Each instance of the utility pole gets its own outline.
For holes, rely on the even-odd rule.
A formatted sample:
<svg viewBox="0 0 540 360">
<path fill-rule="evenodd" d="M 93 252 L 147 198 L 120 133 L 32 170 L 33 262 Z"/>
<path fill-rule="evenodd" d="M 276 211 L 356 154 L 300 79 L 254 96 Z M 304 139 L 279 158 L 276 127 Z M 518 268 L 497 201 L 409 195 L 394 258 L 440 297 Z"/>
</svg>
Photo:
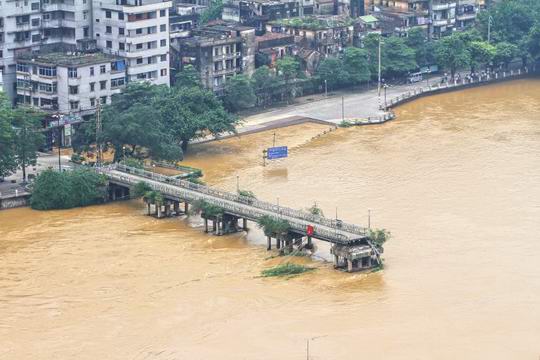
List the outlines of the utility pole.
<svg viewBox="0 0 540 360">
<path fill-rule="evenodd" d="M 277 146 L 276 145 L 276 132 L 274 132 L 273 135 L 273 147 Z"/>
<path fill-rule="evenodd" d="M 328 91 L 327 86 L 327 81 L 325 78 L 324 82 L 325 86 L 325 97 L 329 96 L 328 95 L 328 93 L 327 89 Z"/>
<path fill-rule="evenodd" d="M 96 116 L 96 146 L 97 150 L 96 159 L 96 165 L 97 167 L 101 167 L 102 161 L 102 150 L 99 137 L 100 137 L 102 129 L 101 116 L 101 99 L 97 99 Z"/>
<path fill-rule="evenodd" d="M 488 18 L 488 27 L 487 42 L 490 43 L 491 37 L 491 29 L 493 18 L 491 15 Z"/>
<path fill-rule="evenodd" d="M 382 39 L 381 35 L 379 35 L 378 52 L 378 96 L 378 100 L 379 108 L 381 108 L 381 72 L 382 67 L 381 62 L 381 45 Z"/>
<path fill-rule="evenodd" d="M 342 96 L 341 110 L 342 114 L 342 121 L 345 121 L 344 116 L 345 112 L 344 114 L 344 96 Z"/>
</svg>

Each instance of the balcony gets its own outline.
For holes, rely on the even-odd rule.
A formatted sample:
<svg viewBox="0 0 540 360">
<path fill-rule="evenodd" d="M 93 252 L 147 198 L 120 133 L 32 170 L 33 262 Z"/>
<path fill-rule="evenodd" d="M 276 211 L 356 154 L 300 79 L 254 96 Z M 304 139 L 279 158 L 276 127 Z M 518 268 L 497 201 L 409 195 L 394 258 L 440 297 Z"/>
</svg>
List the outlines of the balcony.
<svg viewBox="0 0 540 360">
<path fill-rule="evenodd" d="M 225 69 L 215 70 L 213 71 L 213 75 L 224 75 L 238 73 L 242 72 L 240 67 L 236 67 L 234 68 Z"/>
<path fill-rule="evenodd" d="M 241 57 L 241 53 L 239 52 L 235 52 L 227 54 L 214 55 L 213 58 L 214 61 L 219 60 L 231 59 Z"/>
<path fill-rule="evenodd" d="M 456 16 L 457 20 L 462 21 L 473 20 L 475 19 L 477 15 L 476 12 L 471 12 L 469 13 L 457 14 Z"/>
<path fill-rule="evenodd" d="M 457 6 L 456 2 L 450 2 L 452 3 L 437 4 L 433 4 L 432 6 L 432 10 L 435 11 L 440 11 L 447 10 L 451 8 L 455 8 Z"/>
</svg>

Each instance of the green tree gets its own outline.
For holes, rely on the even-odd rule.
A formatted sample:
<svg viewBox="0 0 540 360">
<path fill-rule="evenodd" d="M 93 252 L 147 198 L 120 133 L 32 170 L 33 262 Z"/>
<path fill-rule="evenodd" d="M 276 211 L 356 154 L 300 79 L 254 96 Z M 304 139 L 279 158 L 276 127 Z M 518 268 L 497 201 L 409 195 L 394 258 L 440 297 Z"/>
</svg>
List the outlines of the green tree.
<svg viewBox="0 0 540 360">
<path fill-rule="evenodd" d="M 492 45 L 486 42 L 482 41 L 473 41 L 468 44 L 468 49 L 470 53 L 470 63 L 471 71 L 474 72 L 478 66 L 485 65 L 489 65 L 492 61 L 495 56 L 496 52 L 496 48 Z"/>
<path fill-rule="evenodd" d="M 536 60 L 540 60 L 540 20 L 539 18 L 535 26 L 531 28 L 528 35 L 526 39 L 526 47 L 528 51 L 532 58 Z"/>
<path fill-rule="evenodd" d="M 414 50 L 408 46 L 403 38 L 392 36 L 384 40 L 382 47 L 381 63 L 383 74 L 384 72 L 385 77 L 392 77 L 401 76 L 407 73 L 415 70 L 419 66 L 416 62 L 416 55 Z"/>
<path fill-rule="evenodd" d="M 324 85 L 325 80 L 328 87 L 331 88 L 336 88 L 343 85 L 347 82 L 347 75 L 344 70 L 343 61 L 337 58 L 328 57 L 322 60 L 317 69 L 316 73 L 319 77 Z"/>
<path fill-rule="evenodd" d="M 11 106 L 7 98 L 2 91 L 0 94 L 0 179 L 11 174 L 12 172 L 16 171 L 17 165 L 15 154 L 14 142 L 15 134 L 11 123 L 12 119 L 12 111 Z"/>
<path fill-rule="evenodd" d="M 190 140 L 204 136 L 209 133 L 218 136 L 223 133 L 230 132 L 235 132 L 235 127 L 238 122 L 238 118 L 232 115 L 225 110 L 222 103 L 211 91 L 198 87 L 184 87 L 176 88 L 160 88 L 159 95 L 152 98 L 149 105 L 154 111 L 154 116 L 171 137 L 171 143 L 180 145 L 185 152 Z"/>
<path fill-rule="evenodd" d="M 257 100 L 254 91 L 251 80 L 246 75 L 235 75 L 227 80 L 225 88 L 225 92 L 223 100 L 227 109 L 231 111 L 236 111 L 249 108 L 254 106 Z"/>
<path fill-rule="evenodd" d="M 203 11 L 201 15 L 199 20 L 200 24 L 205 24 L 212 20 L 219 19 L 221 19 L 222 14 L 223 10 L 223 1 L 221 0 L 212 0 L 209 7 Z"/>
<path fill-rule="evenodd" d="M 356 85 L 369 80 L 371 74 L 370 73 L 368 55 L 367 51 L 363 49 L 352 47 L 350 47 L 345 49 L 343 57 L 343 71 L 347 79 L 347 82 L 351 84 Z"/>
<path fill-rule="evenodd" d="M 268 66 L 264 65 L 256 69 L 252 76 L 253 85 L 255 94 L 257 98 L 257 103 L 264 106 L 268 105 L 271 101 L 272 89 L 276 82 L 276 80 L 273 74 L 270 70 Z"/>
<path fill-rule="evenodd" d="M 287 102 L 296 95 L 296 86 L 293 85 L 296 79 L 300 77 L 300 64 L 294 57 L 290 56 L 286 56 L 276 61 L 276 65 L 279 76 L 283 79 L 284 85 L 284 89 L 283 94 Z"/>
<path fill-rule="evenodd" d="M 176 74 L 174 86 L 179 87 L 200 87 L 201 83 L 198 71 L 193 65 L 185 65 L 183 69 Z"/>
<path fill-rule="evenodd" d="M 26 181 L 26 167 L 28 166 L 35 165 L 37 161 L 37 151 L 44 143 L 44 136 L 42 130 L 41 121 L 44 116 L 43 113 L 32 108 L 26 107 L 20 107 L 13 110 L 12 115 L 12 125 L 15 133 L 14 140 L 15 158 L 18 168 L 22 169 L 23 175 L 23 181 Z"/>
<path fill-rule="evenodd" d="M 508 69 L 510 62 L 515 59 L 519 52 L 519 50 L 517 46 L 508 42 L 498 42 L 495 47 L 495 54 L 493 60 L 495 65 L 501 65 Z"/>
<path fill-rule="evenodd" d="M 447 69 L 451 72 L 451 76 L 454 77 L 456 71 L 469 65 L 471 59 L 470 52 L 467 45 L 463 39 L 459 34 L 453 34 L 443 38 L 438 41 L 435 47 L 435 54 L 438 65 L 445 69 Z"/>
<path fill-rule="evenodd" d="M 49 170 L 44 171 L 37 176 L 33 188 L 31 200 L 31 207 L 38 210 L 63 209 L 89 205 L 99 203 L 104 201 L 106 194 L 106 177 L 91 170 L 85 169 L 77 169 L 72 171 L 64 172 Z"/>
</svg>

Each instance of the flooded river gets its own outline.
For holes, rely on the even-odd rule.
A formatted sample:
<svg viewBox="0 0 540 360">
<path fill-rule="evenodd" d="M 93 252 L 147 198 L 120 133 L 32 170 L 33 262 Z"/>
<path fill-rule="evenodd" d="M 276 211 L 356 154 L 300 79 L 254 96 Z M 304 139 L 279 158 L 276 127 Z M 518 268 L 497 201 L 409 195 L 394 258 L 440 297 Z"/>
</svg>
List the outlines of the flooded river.
<svg viewBox="0 0 540 360">
<path fill-rule="evenodd" d="M 219 238 L 203 234 L 196 218 L 157 220 L 143 215 L 143 205 L 134 201 L 62 211 L 43 212 L 21 209 L 0 212 L 0 359 L 306 359 L 306 339 L 310 339 L 310 359 L 538 359 L 540 352 L 540 81 L 524 80 L 422 99 L 397 109 L 398 120 L 382 126 L 342 129 L 311 139 L 326 129 L 318 125 L 305 125 L 277 130 L 277 145 L 291 146 L 290 158 L 262 166 L 261 150 L 272 143 L 272 133 L 261 133 L 195 147 L 185 163 L 204 168 L 207 183 L 234 191 L 238 177 L 240 188 L 254 191 L 259 198 L 302 209 L 317 202 L 327 216 L 365 225 L 368 212 L 371 208 L 373 226 L 388 228 L 394 236 L 385 248 L 386 269 L 374 274 L 348 274 L 335 271 L 323 260 L 300 259 L 318 270 L 289 280 L 259 277 L 260 270 L 283 260 L 269 259 L 260 230 Z M 329 247 L 318 243 L 319 254 L 324 260 Z"/>
</svg>

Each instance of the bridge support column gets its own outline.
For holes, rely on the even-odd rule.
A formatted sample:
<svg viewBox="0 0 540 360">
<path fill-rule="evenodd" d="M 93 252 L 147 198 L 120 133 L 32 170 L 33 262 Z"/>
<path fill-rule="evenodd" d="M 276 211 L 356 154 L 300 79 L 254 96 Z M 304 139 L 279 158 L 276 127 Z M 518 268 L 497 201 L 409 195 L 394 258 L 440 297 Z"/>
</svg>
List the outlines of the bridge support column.
<svg viewBox="0 0 540 360">
<path fill-rule="evenodd" d="M 205 232 L 206 233 L 208 233 L 208 219 L 205 218 L 204 220 Z"/>
<path fill-rule="evenodd" d="M 173 204 L 175 215 L 178 216 L 180 215 L 179 207 L 179 203 L 178 201 L 174 201 Z"/>
<path fill-rule="evenodd" d="M 247 231 L 248 230 L 247 225 L 247 220 L 248 219 L 244 218 L 242 219 L 243 223 L 242 227 L 243 231 Z"/>
<path fill-rule="evenodd" d="M 335 254 L 334 253 L 333 259 L 334 257 L 334 268 L 337 268 L 339 265 L 339 256 Z"/>
<path fill-rule="evenodd" d="M 160 204 L 156 204 L 157 212 L 157 217 L 160 218 L 162 217 L 162 205 Z"/>
<path fill-rule="evenodd" d="M 111 195 L 112 201 L 115 201 L 116 199 L 116 188 L 114 185 L 112 188 Z"/>
<path fill-rule="evenodd" d="M 306 248 L 308 249 L 312 249 L 313 247 L 312 240 L 311 236 L 308 236 L 307 239 L 307 243 Z"/>
<path fill-rule="evenodd" d="M 279 249 L 281 248 L 281 240 L 278 238 L 276 238 L 276 248 Z"/>
<path fill-rule="evenodd" d="M 185 201 L 184 204 L 184 212 L 187 216 L 188 215 L 189 207 L 189 205 L 187 201 Z"/>
<path fill-rule="evenodd" d="M 347 270 L 348 272 L 352 272 L 353 270 L 353 263 L 351 259 L 347 259 L 346 262 L 347 260 Z"/>
<path fill-rule="evenodd" d="M 169 217 L 170 215 L 170 203 L 166 202 L 168 203 L 165 203 L 164 207 L 165 217 Z"/>
<path fill-rule="evenodd" d="M 215 235 L 217 231 L 216 220 L 212 220 L 212 230 Z"/>
<path fill-rule="evenodd" d="M 149 203 L 147 203 L 147 215 L 151 215 L 151 204 Z"/>
<path fill-rule="evenodd" d="M 267 249 L 269 252 L 272 248 L 271 241 L 271 237 L 269 236 L 267 236 Z"/>
</svg>

